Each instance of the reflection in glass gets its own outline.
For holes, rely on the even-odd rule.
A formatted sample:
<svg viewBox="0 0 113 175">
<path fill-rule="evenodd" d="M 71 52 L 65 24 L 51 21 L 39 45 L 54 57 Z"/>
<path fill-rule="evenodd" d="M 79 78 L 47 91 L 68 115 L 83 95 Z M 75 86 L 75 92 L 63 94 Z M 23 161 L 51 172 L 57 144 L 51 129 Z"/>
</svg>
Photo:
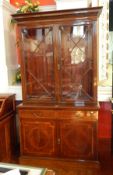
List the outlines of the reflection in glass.
<svg viewBox="0 0 113 175">
<path fill-rule="evenodd" d="M 53 57 L 53 44 L 52 28 L 41 28 L 37 29 L 33 28 L 34 29 L 30 28 L 31 29 L 23 29 L 22 32 L 23 48 L 24 52 L 23 52 L 25 60 L 25 76 L 27 84 L 26 90 L 28 95 L 28 97 L 37 97 L 38 100 L 44 100 L 44 98 L 48 99 L 48 101 L 52 99 L 54 94 L 54 80 Z"/>
<path fill-rule="evenodd" d="M 61 60 L 61 72 L 60 70 L 61 76 L 61 83 L 62 91 L 61 89 L 62 95 L 62 101 L 83 101 L 92 100 L 93 95 L 92 84 L 92 73 L 93 75 L 92 66 L 92 39 L 89 34 L 92 30 L 91 25 L 82 25 L 80 26 L 61 26 L 59 29 L 59 33 L 61 40 L 61 52 L 60 50 L 61 56 L 60 54 Z"/>
</svg>

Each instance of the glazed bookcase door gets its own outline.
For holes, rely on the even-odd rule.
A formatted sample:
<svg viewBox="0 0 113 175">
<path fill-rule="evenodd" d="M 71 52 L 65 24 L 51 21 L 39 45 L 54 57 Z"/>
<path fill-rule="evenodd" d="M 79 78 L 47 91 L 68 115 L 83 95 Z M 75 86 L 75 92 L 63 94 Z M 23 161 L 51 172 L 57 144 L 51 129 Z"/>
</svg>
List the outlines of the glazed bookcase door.
<svg viewBox="0 0 113 175">
<path fill-rule="evenodd" d="M 93 90 L 94 86 L 94 81 L 93 77 L 94 73 L 94 68 L 93 64 L 95 64 L 93 60 L 94 59 L 92 53 L 92 39 L 93 35 L 92 24 L 88 23 L 90 24 L 86 24 L 80 25 L 82 24 L 68 25 L 63 25 L 59 27 L 59 33 L 61 44 L 60 50 L 61 66 L 60 76 L 61 78 L 61 101 L 64 102 L 74 102 L 76 106 L 80 104 L 79 103 L 84 105 L 85 102 L 93 102 L 94 98 L 94 94 Z"/>
<path fill-rule="evenodd" d="M 30 28 L 26 27 L 28 28 L 23 28 L 21 29 L 22 43 L 22 61 L 23 65 L 22 78 L 24 99 L 31 100 L 29 99 L 36 100 L 39 102 L 43 101 L 49 101 L 47 102 L 53 101 L 55 100 L 54 91 L 54 68 L 53 63 L 54 65 L 53 56 L 53 35 L 52 30 L 54 30 L 50 27 L 36 28 Z"/>
</svg>

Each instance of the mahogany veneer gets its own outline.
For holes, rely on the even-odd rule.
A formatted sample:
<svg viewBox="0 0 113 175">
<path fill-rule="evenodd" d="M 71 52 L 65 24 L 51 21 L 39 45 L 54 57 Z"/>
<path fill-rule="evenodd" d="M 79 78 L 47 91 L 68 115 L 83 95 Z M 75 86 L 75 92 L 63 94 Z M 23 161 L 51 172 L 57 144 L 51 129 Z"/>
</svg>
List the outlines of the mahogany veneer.
<svg viewBox="0 0 113 175">
<path fill-rule="evenodd" d="M 21 151 L 20 162 L 26 158 L 30 160 L 42 158 L 56 159 L 63 160 L 61 159 L 87 160 L 98 161 L 98 136 L 97 132 L 98 126 L 98 108 L 99 108 L 97 100 L 97 20 L 102 9 L 102 7 L 92 7 L 94 8 L 89 8 L 66 10 L 21 14 L 16 14 L 12 15 L 13 19 L 17 22 L 17 26 L 19 39 L 19 58 L 21 62 L 22 89 L 23 99 L 23 104 L 19 106 L 20 134 L 20 149 Z"/>
<path fill-rule="evenodd" d="M 16 136 L 15 119 L 15 95 L 13 94 L 0 94 L 0 161 L 5 162 L 9 162 L 13 159 L 12 158 L 14 155 L 16 140 Z"/>
</svg>

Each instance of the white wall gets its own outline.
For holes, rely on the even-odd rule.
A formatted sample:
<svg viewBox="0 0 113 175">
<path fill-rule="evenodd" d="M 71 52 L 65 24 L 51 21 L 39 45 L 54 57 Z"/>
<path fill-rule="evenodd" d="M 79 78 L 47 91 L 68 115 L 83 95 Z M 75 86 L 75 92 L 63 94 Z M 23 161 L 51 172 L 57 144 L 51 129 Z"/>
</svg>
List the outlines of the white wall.
<svg viewBox="0 0 113 175">
<path fill-rule="evenodd" d="M 14 13 L 15 13 L 16 9 L 12 6 L 11 6 L 9 2 L 5 0 L 1 0 L 3 1 L 0 1 L 0 93 L 6 93 L 10 92 L 18 94 L 18 92 L 20 93 L 21 91 L 19 92 L 20 86 L 18 90 L 17 89 L 16 91 L 17 87 L 14 87 L 13 84 L 15 73 L 17 69 L 18 65 L 16 51 L 16 40 L 15 31 L 13 30 L 11 30 L 10 26 L 11 14 Z M 17 94 L 17 99 L 18 97 L 18 95 Z M 20 96 L 19 98 L 21 98 Z"/>
</svg>

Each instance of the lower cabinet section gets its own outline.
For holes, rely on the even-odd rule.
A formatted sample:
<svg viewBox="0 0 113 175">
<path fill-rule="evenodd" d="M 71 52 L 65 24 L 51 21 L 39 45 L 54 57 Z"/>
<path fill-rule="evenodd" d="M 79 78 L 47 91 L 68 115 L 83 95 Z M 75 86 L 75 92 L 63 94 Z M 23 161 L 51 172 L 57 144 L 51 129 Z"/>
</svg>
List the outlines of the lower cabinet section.
<svg viewBox="0 0 113 175">
<path fill-rule="evenodd" d="M 50 109 L 43 109 L 39 110 L 32 107 L 28 109 L 28 107 L 19 107 L 20 127 L 20 142 L 21 156 L 47 157 L 52 158 L 68 159 L 89 160 L 97 160 L 98 156 L 98 152 L 97 148 L 98 144 L 97 133 L 98 115 L 98 111 L 97 110 L 93 111 L 92 110 L 86 111 L 80 111 L 70 110 L 66 111 L 65 109 L 56 109 L 58 110 Z"/>
</svg>

